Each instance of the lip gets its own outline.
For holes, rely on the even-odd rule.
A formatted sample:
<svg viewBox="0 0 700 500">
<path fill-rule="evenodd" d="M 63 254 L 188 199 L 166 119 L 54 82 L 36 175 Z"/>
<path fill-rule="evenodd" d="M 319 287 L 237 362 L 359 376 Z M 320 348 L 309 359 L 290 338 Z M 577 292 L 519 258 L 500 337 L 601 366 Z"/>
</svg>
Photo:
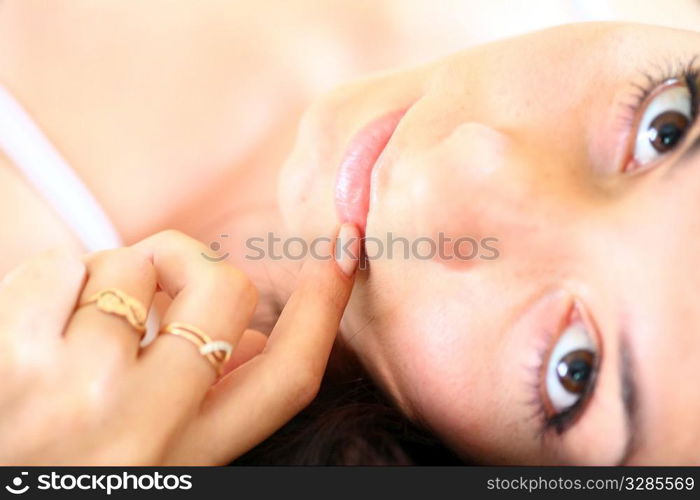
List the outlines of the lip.
<svg viewBox="0 0 700 500">
<path fill-rule="evenodd" d="M 363 235 L 365 231 L 370 199 L 371 174 L 379 158 L 397 127 L 406 110 L 402 109 L 385 114 L 370 122 L 357 132 L 350 142 L 343 157 L 339 168 L 335 186 L 335 199 L 337 213 L 342 223 L 350 222 L 355 224 Z"/>
</svg>

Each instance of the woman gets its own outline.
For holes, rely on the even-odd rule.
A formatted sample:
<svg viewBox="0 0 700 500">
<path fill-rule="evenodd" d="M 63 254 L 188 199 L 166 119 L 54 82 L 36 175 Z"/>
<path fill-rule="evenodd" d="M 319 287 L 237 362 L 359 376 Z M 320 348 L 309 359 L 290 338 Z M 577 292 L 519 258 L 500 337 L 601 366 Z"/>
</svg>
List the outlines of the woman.
<svg viewBox="0 0 700 500">
<path fill-rule="evenodd" d="M 401 74 L 384 76 L 340 89 L 309 111 L 296 148 L 280 179 L 282 212 L 293 231 L 311 236 L 316 228 L 309 221 L 332 221 L 333 180 L 351 136 L 369 121 L 400 109 L 401 116 L 372 173 L 368 213 L 345 211 L 340 192 L 340 214 L 364 227 L 367 235 L 383 236 L 390 231 L 412 240 L 441 233 L 451 237 L 497 238 L 499 255 L 495 260 L 473 259 L 463 262 L 438 257 L 428 260 L 379 259 L 360 276 L 339 334 L 406 414 L 429 427 L 458 451 L 490 463 L 697 463 L 695 417 L 700 399 L 687 378 L 692 376 L 697 344 L 696 274 L 692 263 L 698 247 L 694 202 L 698 178 L 694 175 L 698 77 L 695 55 L 700 39 L 699 34 L 641 26 L 593 24 L 559 28 L 462 52 L 435 64 Z"/>
<path fill-rule="evenodd" d="M 700 41 L 699 34 L 637 25 L 589 24 L 562 27 L 465 51 L 416 69 L 374 77 L 338 89 L 312 107 L 303 121 L 295 148 L 279 176 L 278 193 L 269 188 L 270 171 L 240 169 L 225 176 L 211 166 L 203 171 L 204 180 L 219 187 L 175 207 L 162 202 L 196 176 L 179 155 L 170 158 L 181 166 L 168 184 L 166 163 L 152 169 L 154 181 L 164 192 L 148 191 L 125 171 L 93 191 L 131 236 L 160 229 L 166 219 L 204 228 L 190 233 L 223 247 L 226 255 L 254 281 L 262 296 L 252 326 L 269 332 L 281 305 L 286 303 L 299 267 L 297 261 L 250 258 L 248 242 L 255 237 L 269 243 L 268 231 L 282 240 L 302 236 L 309 245 L 335 223 L 351 222 L 365 235 L 385 242 L 388 234 L 414 242 L 476 241 L 480 252 L 461 259 L 463 249 L 448 245 L 443 253 L 371 258 L 360 272 L 339 332 L 339 345 L 354 356 L 408 419 L 433 432 L 460 455 L 488 463 L 696 464 L 698 433 L 693 426 L 700 398 L 691 383 L 697 352 L 694 257 L 696 253 L 694 205 L 697 177 L 694 173 L 698 75 L 694 56 Z M 151 196 L 161 215 L 160 220 L 139 202 Z M 134 194 L 135 208 L 124 202 L 123 192 Z"/>
</svg>

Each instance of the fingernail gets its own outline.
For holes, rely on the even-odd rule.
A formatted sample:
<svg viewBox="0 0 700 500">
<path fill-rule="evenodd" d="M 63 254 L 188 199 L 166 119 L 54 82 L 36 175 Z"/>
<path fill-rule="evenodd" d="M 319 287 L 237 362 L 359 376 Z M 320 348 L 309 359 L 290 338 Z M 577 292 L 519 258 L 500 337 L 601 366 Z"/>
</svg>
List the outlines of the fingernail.
<svg viewBox="0 0 700 500">
<path fill-rule="evenodd" d="M 342 225 L 338 233 L 334 255 L 337 263 L 342 272 L 349 277 L 353 275 L 358 265 L 360 252 L 360 235 L 358 229 L 354 224 L 347 223 Z"/>
</svg>

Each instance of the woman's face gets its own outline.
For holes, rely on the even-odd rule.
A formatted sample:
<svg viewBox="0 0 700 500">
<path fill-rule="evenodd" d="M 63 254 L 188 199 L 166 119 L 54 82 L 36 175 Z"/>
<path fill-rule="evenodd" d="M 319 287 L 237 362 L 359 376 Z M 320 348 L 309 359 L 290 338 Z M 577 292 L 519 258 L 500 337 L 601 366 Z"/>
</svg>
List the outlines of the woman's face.
<svg viewBox="0 0 700 500">
<path fill-rule="evenodd" d="M 700 354 L 700 180 L 700 156 L 692 157 L 700 99 L 694 57 L 700 50 L 700 34 L 637 25 L 587 24 L 558 28 L 465 51 L 414 70 L 380 76 L 340 88 L 313 106 L 303 122 L 297 145 L 280 178 L 280 201 L 291 232 L 310 239 L 338 220 L 349 219 L 365 225 L 363 210 L 347 210 L 348 199 L 363 207 L 362 183 L 347 182 L 347 165 L 357 153 L 356 133 L 378 117 L 384 117 L 361 140 L 360 156 L 383 144 L 383 134 L 394 132 L 372 170 L 366 225 L 368 268 L 361 272 L 340 334 L 409 416 L 424 423 L 460 452 L 491 463 L 700 463 L 700 390 L 696 381 Z"/>
</svg>

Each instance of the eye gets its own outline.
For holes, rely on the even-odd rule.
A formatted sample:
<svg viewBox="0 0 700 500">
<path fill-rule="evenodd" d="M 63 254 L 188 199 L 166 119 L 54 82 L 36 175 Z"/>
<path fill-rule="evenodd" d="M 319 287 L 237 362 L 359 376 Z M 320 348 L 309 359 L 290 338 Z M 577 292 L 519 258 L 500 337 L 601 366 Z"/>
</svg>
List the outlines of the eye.
<svg viewBox="0 0 700 500">
<path fill-rule="evenodd" d="M 545 406 L 552 414 L 550 418 L 563 413 L 571 409 L 591 392 L 594 381 L 594 372 L 596 365 L 596 353 L 595 346 L 584 325 L 580 321 L 571 325 L 561 334 L 551 352 L 545 366 L 546 371 L 544 380 Z"/>
<path fill-rule="evenodd" d="M 681 143 L 693 122 L 693 96 L 688 86 L 675 79 L 668 81 L 663 85 L 647 99 L 642 116 L 639 122 L 634 139 L 634 146 L 632 164 L 636 168 L 648 165 L 667 153 L 671 152 Z"/>
</svg>

